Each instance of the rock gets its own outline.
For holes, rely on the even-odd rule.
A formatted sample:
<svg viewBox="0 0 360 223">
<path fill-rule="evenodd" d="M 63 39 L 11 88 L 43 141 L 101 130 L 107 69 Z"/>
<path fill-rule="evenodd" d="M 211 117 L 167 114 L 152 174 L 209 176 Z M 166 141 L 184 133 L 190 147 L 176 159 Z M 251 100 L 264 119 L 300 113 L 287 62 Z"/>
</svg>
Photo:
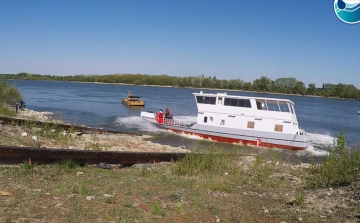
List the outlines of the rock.
<svg viewBox="0 0 360 223">
<path fill-rule="evenodd" d="M 86 196 L 86 200 L 92 200 L 96 198 L 93 196 Z"/>
<path fill-rule="evenodd" d="M 37 141 L 37 136 L 32 136 L 32 140 Z"/>
<path fill-rule="evenodd" d="M 77 176 L 82 175 L 83 175 L 83 172 L 77 172 L 76 176 L 77 174 Z"/>
<path fill-rule="evenodd" d="M 220 222 L 220 218 L 217 216 L 215 217 L 216 221 L 216 222 Z"/>
<path fill-rule="evenodd" d="M 5 190 L 0 190 L 0 196 L 11 196 L 14 194 L 12 192 Z"/>
<path fill-rule="evenodd" d="M 298 221 L 302 222 L 300 221 L 302 221 L 302 217 L 298 217 Z"/>
<path fill-rule="evenodd" d="M 104 197 L 115 197 L 113 195 L 107 194 L 103 194 Z"/>
<path fill-rule="evenodd" d="M 103 169 L 111 169 L 111 165 L 110 164 L 106 164 L 102 162 L 100 163 L 99 163 L 98 167 L 102 168 Z"/>
<path fill-rule="evenodd" d="M 28 134 L 26 132 L 22 132 L 21 135 L 23 137 L 27 137 Z"/>
</svg>

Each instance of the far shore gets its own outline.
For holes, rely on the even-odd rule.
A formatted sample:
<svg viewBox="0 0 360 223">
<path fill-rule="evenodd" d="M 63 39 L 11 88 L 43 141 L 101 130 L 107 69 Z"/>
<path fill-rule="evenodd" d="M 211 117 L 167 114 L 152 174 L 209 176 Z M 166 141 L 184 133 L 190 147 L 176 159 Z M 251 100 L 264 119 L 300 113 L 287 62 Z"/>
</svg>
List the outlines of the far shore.
<svg viewBox="0 0 360 223">
<path fill-rule="evenodd" d="M 239 90 L 231 89 L 211 88 L 206 88 L 186 87 L 182 87 L 167 85 L 138 85 L 134 84 L 118 83 L 113 83 L 95 82 L 91 82 L 71 81 L 63 81 L 43 80 L 34 80 L 37 81 L 43 81 L 62 82 L 70 82 L 83 83 L 100 84 L 104 84 L 121 85 L 140 86 L 160 87 L 165 88 L 178 88 L 191 89 L 210 90 L 224 91 L 237 92 L 256 93 L 266 94 L 283 95 L 295 96 L 304 97 L 323 98 L 326 99 L 333 99 L 348 100 L 357 101 L 357 99 L 342 98 L 336 97 L 327 97 L 316 95 L 310 95 L 292 94 L 273 92 L 265 92 L 255 91 Z M 11 79 L 15 81 L 18 79 Z"/>
</svg>

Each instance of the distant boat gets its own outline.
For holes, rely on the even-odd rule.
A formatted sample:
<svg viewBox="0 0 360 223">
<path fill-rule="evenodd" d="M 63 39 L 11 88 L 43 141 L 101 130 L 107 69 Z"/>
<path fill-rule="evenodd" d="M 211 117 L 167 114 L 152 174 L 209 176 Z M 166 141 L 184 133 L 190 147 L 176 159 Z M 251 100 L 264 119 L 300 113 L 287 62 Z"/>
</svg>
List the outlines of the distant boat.
<svg viewBox="0 0 360 223">
<path fill-rule="evenodd" d="M 131 91 L 128 91 L 128 95 L 127 97 L 122 99 L 122 102 L 127 105 L 130 106 L 144 106 L 145 104 L 144 100 L 140 99 L 142 98 L 138 96 L 133 96 L 131 95 Z"/>
<path fill-rule="evenodd" d="M 360 114 L 360 111 L 358 111 L 358 114 Z"/>
</svg>

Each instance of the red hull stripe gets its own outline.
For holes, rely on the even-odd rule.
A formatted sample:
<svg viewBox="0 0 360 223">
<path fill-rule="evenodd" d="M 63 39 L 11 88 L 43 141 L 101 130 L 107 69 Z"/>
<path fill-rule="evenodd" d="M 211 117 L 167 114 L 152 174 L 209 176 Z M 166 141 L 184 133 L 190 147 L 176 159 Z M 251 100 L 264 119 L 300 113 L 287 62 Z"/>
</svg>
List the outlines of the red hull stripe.
<svg viewBox="0 0 360 223">
<path fill-rule="evenodd" d="M 208 135 L 204 134 L 196 133 L 185 131 L 174 129 L 167 129 L 177 133 L 183 133 L 187 134 L 200 136 L 201 138 L 214 140 L 219 142 L 232 143 L 251 146 L 257 146 L 271 148 L 278 148 L 292 150 L 302 150 L 306 148 L 285 145 L 275 144 L 270 143 L 262 142 L 259 140 L 252 141 L 250 140 L 244 140 L 231 138 L 225 137 Z"/>
</svg>

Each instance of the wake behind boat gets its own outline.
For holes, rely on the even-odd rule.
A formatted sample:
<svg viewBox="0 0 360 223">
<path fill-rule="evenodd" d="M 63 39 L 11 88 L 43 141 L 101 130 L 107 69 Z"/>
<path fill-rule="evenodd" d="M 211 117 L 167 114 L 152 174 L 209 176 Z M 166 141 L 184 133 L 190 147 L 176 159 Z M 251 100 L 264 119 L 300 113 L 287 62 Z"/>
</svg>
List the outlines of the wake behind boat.
<svg viewBox="0 0 360 223">
<path fill-rule="evenodd" d="M 200 136 L 205 139 L 209 139 L 222 142 L 253 146 L 257 146 L 273 148 L 280 148 L 294 150 L 306 149 L 308 145 L 307 133 L 299 128 L 293 102 L 289 100 L 272 98 L 250 97 L 228 95 L 225 93 L 207 94 L 202 92 L 194 93 L 198 110 L 197 122 L 188 122 L 176 121 L 176 119 L 165 117 L 162 112 L 155 113 L 151 111 L 142 111 L 140 116 L 145 120 L 150 122 L 161 128 L 167 129 L 177 133 L 182 133 Z"/>
</svg>

